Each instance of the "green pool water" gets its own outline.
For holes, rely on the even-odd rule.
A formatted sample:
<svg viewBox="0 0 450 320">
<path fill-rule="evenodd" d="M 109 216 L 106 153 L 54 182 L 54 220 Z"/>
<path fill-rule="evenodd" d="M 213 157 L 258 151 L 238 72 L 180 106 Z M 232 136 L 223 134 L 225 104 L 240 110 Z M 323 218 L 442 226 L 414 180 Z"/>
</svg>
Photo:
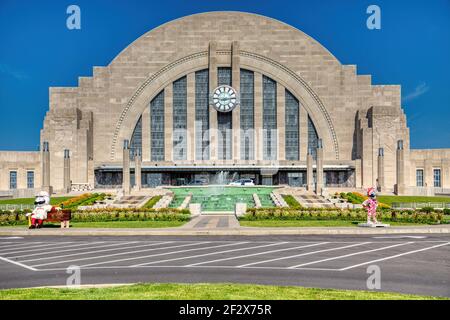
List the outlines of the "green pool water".
<svg viewBox="0 0 450 320">
<path fill-rule="evenodd" d="M 200 203 L 202 207 L 202 211 L 234 211 L 235 205 L 237 203 L 246 203 L 248 208 L 253 208 L 255 205 L 252 194 L 257 193 L 263 207 L 273 207 L 274 205 L 270 195 L 274 188 L 266 187 L 243 187 L 211 186 L 209 187 L 191 187 L 169 188 L 174 194 L 174 198 L 170 204 L 169 207 L 175 208 L 180 206 L 186 197 L 190 194 L 192 194 L 192 198 L 191 203 Z"/>
</svg>

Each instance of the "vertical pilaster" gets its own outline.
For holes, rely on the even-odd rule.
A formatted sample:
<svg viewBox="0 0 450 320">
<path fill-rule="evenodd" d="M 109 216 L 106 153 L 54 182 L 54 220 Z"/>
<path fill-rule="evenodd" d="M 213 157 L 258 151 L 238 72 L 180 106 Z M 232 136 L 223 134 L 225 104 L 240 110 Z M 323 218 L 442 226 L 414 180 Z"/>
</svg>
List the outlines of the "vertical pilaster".
<svg viewBox="0 0 450 320">
<path fill-rule="evenodd" d="M 123 149 L 123 181 L 122 185 L 124 194 L 129 194 L 130 192 L 130 151 L 129 140 L 124 140 Z"/>
<path fill-rule="evenodd" d="M 142 160 L 145 161 L 150 161 L 151 159 L 151 148 L 150 127 L 150 108 L 151 107 L 147 106 L 144 111 L 142 115 Z"/>
<path fill-rule="evenodd" d="M 313 160 L 312 151 L 309 147 L 306 159 L 307 167 L 307 189 L 308 191 L 312 191 L 314 190 L 314 186 L 313 167 Z"/>
<path fill-rule="evenodd" d="M 211 41 L 209 47 L 209 94 L 211 94 L 216 87 L 218 83 L 217 66 L 217 44 L 215 41 Z M 217 129 L 218 125 L 217 118 L 217 111 L 213 108 L 209 107 L 209 103 L 208 103 L 210 123 L 210 158 L 212 161 L 216 161 L 218 157 L 217 148 Z"/>
<path fill-rule="evenodd" d="M 277 84 L 277 140 L 278 144 L 277 149 L 277 154 L 278 152 L 277 159 L 280 160 L 286 160 L 285 153 L 285 87 L 278 83 Z"/>
<path fill-rule="evenodd" d="M 240 136 L 241 132 L 240 127 L 240 108 L 238 107 L 232 111 L 232 139 L 233 153 L 232 158 L 236 161 L 240 160 Z M 238 40 L 232 43 L 232 86 L 236 91 L 239 96 L 240 93 L 240 58 L 239 51 L 240 49 Z"/>
<path fill-rule="evenodd" d="M 262 74 L 255 72 L 254 75 L 254 129 L 255 135 L 254 139 L 255 143 L 255 161 L 263 161 L 263 146 L 262 115 L 263 102 L 262 97 Z"/>
<path fill-rule="evenodd" d="M 195 73 L 189 73 L 187 76 L 187 130 L 186 134 L 187 142 L 187 160 L 193 162 L 195 161 Z"/>
<path fill-rule="evenodd" d="M 135 158 L 135 189 L 139 191 L 142 187 L 141 170 L 142 165 L 141 152 L 139 149 L 137 149 L 135 155 L 134 160 Z"/>
<path fill-rule="evenodd" d="M 300 104 L 299 107 L 299 145 L 300 143 L 299 150 L 299 159 L 305 159 L 303 158 L 307 155 L 308 149 L 308 114 L 305 108 Z"/>
<path fill-rule="evenodd" d="M 165 89 L 164 96 L 164 155 L 164 161 L 173 161 L 173 84 L 169 84 Z"/>
<path fill-rule="evenodd" d="M 43 142 L 42 155 L 42 191 L 47 191 L 50 195 L 52 192 L 51 193 L 50 179 L 50 160 L 49 143 L 46 141 Z"/>
<path fill-rule="evenodd" d="M 397 144 L 396 161 L 396 194 L 399 195 L 404 194 L 406 190 L 405 183 L 404 184 L 405 178 L 405 166 L 404 155 L 403 140 L 398 140 Z"/>
<path fill-rule="evenodd" d="M 317 150 L 316 171 L 316 181 L 317 179 L 316 186 L 316 194 L 322 194 L 322 190 L 324 186 L 323 169 L 323 152 L 322 139 L 319 139 L 318 142 Z"/>
<path fill-rule="evenodd" d="M 71 190 L 70 170 L 70 151 L 67 149 L 65 149 L 64 152 L 64 167 L 63 182 L 64 192 L 70 192 Z"/>
<path fill-rule="evenodd" d="M 378 179 L 377 188 L 379 192 L 381 192 L 385 190 L 385 183 L 384 164 L 384 148 L 379 148 L 378 153 L 378 158 L 377 175 Z"/>
</svg>

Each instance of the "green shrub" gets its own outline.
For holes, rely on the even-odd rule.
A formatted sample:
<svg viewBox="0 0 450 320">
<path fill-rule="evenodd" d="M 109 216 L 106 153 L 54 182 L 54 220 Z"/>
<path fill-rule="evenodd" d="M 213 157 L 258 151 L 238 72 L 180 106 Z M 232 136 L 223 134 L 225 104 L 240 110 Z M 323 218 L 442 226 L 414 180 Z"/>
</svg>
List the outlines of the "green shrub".
<svg viewBox="0 0 450 320">
<path fill-rule="evenodd" d="M 447 208 L 443 209 L 443 214 L 446 215 L 450 215 L 450 208 Z"/>
<path fill-rule="evenodd" d="M 433 212 L 436 210 L 432 207 L 422 207 L 424 208 L 420 208 L 419 212 L 420 210 L 420 212 L 429 213 Z"/>
</svg>

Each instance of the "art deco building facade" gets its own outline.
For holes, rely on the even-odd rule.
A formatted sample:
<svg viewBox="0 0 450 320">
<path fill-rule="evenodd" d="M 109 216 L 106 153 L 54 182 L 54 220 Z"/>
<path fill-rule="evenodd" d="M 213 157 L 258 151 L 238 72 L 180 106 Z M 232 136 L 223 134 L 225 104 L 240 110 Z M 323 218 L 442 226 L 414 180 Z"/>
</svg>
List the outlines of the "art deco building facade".
<svg viewBox="0 0 450 320">
<path fill-rule="evenodd" d="M 329 188 L 377 186 L 387 192 L 396 190 L 400 193 L 424 193 L 428 188 L 450 188 L 450 149 L 428 150 L 411 150 L 407 121 L 401 105 L 401 94 L 399 85 L 372 85 L 370 75 L 357 75 L 356 65 L 343 65 L 318 42 L 302 32 L 281 22 L 259 15 L 237 12 L 212 12 L 185 17 L 169 22 L 145 34 L 127 47 L 107 67 L 94 67 L 92 77 L 80 77 L 78 87 L 50 88 L 50 102 L 41 133 L 41 150 L 37 152 L 0 152 L 0 190 L 31 188 L 31 174 L 35 188 L 52 186 L 55 191 L 87 187 L 106 188 L 139 185 L 145 187 L 194 183 L 215 183 L 220 172 L 227 172 L 229 178 L 248 177 L 260 184 L 286 184 L 297 186 L 317 183 Z M 307 163 L 315 168 L 308 180 Z"/>
</svg>

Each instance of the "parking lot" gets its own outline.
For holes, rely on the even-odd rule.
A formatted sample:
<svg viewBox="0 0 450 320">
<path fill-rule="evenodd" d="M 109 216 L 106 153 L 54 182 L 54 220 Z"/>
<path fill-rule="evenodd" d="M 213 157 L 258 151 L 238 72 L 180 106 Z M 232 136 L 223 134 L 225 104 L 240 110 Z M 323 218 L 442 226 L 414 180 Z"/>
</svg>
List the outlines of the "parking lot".
<svg viewBox="0 0 450 320">
<path fill-rule="evenodd" d="M 92 237 L 74 238 L 58 237 L 48 238 L 35 237 L 24 239 L 0 239 L 0 266 L 10 265 L 0 271 L 0 287 L 12 287 L 7 271 L 14 272 L 20 269 L 27 272 L 23 279 L 27 279 L 29 273 L 47 275 L 50 280 L 63 273 L 70 267 L 77 266 L 86 274 L 95 270 L 102 271 L 101 275 L 114 274 L 114 280 L 121 279 L 122 282 L 136 281 L 136 275 L 140 274 L 145 278 L 160 275 L 171 281 L 185 282 L 187 274 L 194 274 L 198 282 L 211 281 L 211 276 L 215 275 L 214 281 L 229 281 L 265 283 L 296 284 L 302 279 L 314 286 L 313 279 L 318 278 L 317 286 L 324 287 L 323 280 L 353 278 L 356 274 L 363 275 L 361 281 L 367 278 L 366 270 L 369 265 L 378 265 L 385 270 L 392 268 L 398 272 L 400 277 L 407 278 L 408 274 L 402 273 L 402 269 L 412 275 L 429 268 L 438 272 L 447 272 L 436 279 L 442 284 L 448 283 L 450 255 L 448 239 L 435 238 L 425 239 L 386 237 L 368 237 L 353 239 L 334 237 L 325 238 L 289 237 L 274 239 L 244 237 L 224 238 L 151 238 L 100 238 Z M 443 287 L 442 295 L 450 295 L 448 287 Z M 42 284 L 46 284 L 46 277 L 34 276 L 43 279 Z M 135 274 L 129 280 L 126 275 Z"/>
</svg>

